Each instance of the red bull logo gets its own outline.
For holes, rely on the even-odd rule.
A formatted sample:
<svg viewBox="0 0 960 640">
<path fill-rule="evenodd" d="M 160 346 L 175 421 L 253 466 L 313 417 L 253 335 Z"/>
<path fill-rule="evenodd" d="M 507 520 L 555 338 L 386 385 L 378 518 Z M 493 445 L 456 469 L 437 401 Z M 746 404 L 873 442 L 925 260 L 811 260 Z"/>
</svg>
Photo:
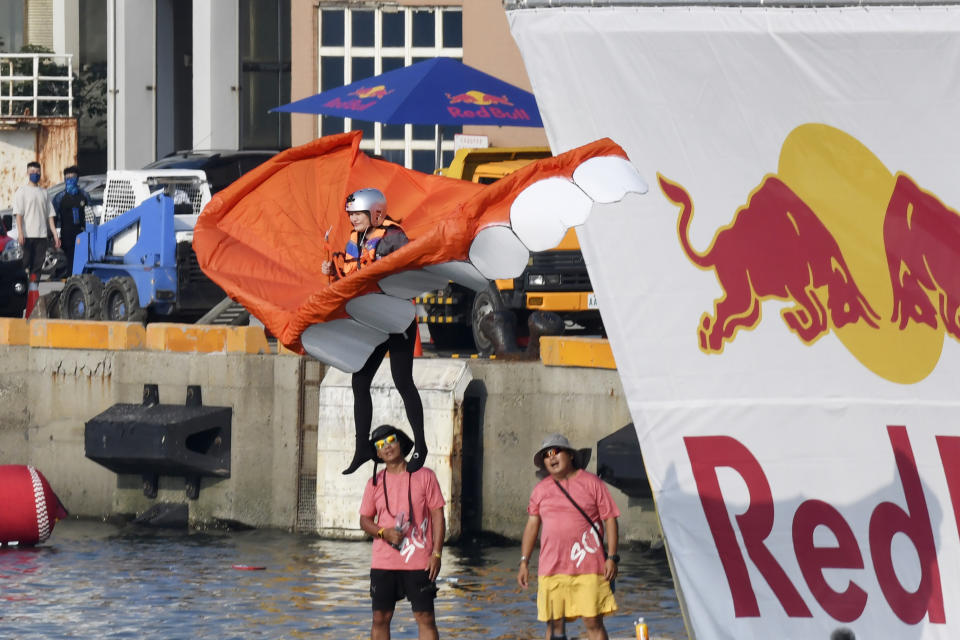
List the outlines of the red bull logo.
<svg viewBox="0 0 960 640">
<path fill-rule="evenodd" d="M 805 344 L 811 345 L 831 330 L 862 364 L 885 379 L 906 384 L 922 381 L 937 366 L 946 333 L 960 342 L 960 216 L 904 173 L 892 174 L 867 148 L 846 133 L 826 125 L 810 124 L 796 128 L 784 141 L 777 173 L 766 176 L 729 223 L 718 231 L 706 251 L 699 252 L 691 245 L 688 234 L 694 210 L 692 198 L 682 186 L 658 175 L 660 187 L 667 199 L 679 206 L 678 235 L 684 254 L 699 268 L 713 271 L 724 294 L 714 301 L 712 313 L 703 313 L 697 331 L 699 348 L 707 354 L 721 353 L 740 331 L 757 327 L 762 318 L 762 302 L 774 298 L 791 304 L 780 312 L 784 324 Z"/>
<path fill-rule="evenodd" d="M 387 90 L 384 85 L 378 85 L 373 87 L 361 87 L 348 94 L 356 97 L 362 100 L 373 98 L 378 100 L 393 92 L 393 90 Z"/>
<path fill-rule="evenodd" d="M 481 91 L 473 90 L 462 93 L 453 95 L 449 94 L 445 94 L 450 104 L 457 104 L 459 103 L 484 106 L 489 105 L 498 105 L 513 106 L 506 95 L 501 96 L 497 96 L 485 93 Z"/>
<path fill-rule="evenodd" d="M 394 91 L 389 90 L 383 85 L 368 87 L 361 87 L 347 94 L 349 96 L 355 96 L 350 100 L 343 100 L 338 97 L 334 97 L 323 104 L 327 107 L 343 109 L 351 111 L 362 111 L 376 104 L 381 99 Z"/>
<path fill-rule="evenodd" d="M 486 119 L 531 120 L 529 115 L 523 108 L 517 108 L 510 110 L 501 108 L 502 106 L 513 107 L 514 105 L 506 95 L 498 96 L 475 90 L 471 90 L 466 92 L 452 95 L 448 93 L 445 94 L 449 104 L 447 108 L 449 113 L 453 116 L 468 119 L 476 119 L 479 124 Z"/>
</svg>

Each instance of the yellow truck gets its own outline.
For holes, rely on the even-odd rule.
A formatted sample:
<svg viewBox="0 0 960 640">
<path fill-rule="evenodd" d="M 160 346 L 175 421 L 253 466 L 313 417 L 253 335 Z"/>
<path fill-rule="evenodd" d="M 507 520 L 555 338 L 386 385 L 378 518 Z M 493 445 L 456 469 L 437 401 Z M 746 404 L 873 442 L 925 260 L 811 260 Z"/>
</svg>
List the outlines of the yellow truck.
<svg viewBox="0 0 960 640">
<path fill-rule="evenodd" d="M 497 310 L 512 310 L 517 317 L 517 335 L 521 342 L 527 337 L 527 319 L 530 313 L 537 310 L 555 312 L 564 322 L 565 331 L 601 335 L 603 329 L 597 304 L 574 229 L 570 229 L 559 244 L 551 250 L 531 253 L 527 268 L 518 278 L 495 280 L 487 290 L 476 292 L 452 283 L 443 290 L 424 295 L 417 299 L 420 309 L 419 322 L 427 324 L 434 345 L 441 350 L 473 346 L 480 355 L 488 355 L 494 350 L 490 340 L 477 329 L 484 316 Z M 459 149 L 449 167 L 437 171 L 442 175 L 483 184 L 490 184 L 537 159 L 550 157 L 550 149 L 545 147 Z"/>
</svg>

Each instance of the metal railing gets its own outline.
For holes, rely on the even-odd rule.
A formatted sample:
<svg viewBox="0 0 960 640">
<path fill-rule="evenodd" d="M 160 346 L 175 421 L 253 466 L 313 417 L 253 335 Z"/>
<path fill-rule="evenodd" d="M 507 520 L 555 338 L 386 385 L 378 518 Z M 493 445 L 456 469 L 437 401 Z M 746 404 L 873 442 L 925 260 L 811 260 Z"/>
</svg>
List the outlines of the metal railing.
<svg viewBox="0 0 960 640">
<path fill-rule="evenodd" d="M 0 117 L 73 117 L 73 79 L 72 54 L 34 53 L 24 53 L 20 54 L 2 53 L 0 57 Z M 40 93 L 42 83 L 66 83 L 66 95 L 49 95 Z M 42 104 L 63 102 L 67 103 L 66 113 L 40 114 L 39 108 Z M 64 70 L 64 75 L 40 75 L 43 67 L 49 68 L 52 61 L 57 70 Z M 23 75 L 22 60 L 31 61 L 26 66 L 33 69 L 29 75 Z M 15 110 L 15 105 L 29 102 L 29 106 Z M 25 92 L 22 87 L 28 88 Z"/>
</svg>

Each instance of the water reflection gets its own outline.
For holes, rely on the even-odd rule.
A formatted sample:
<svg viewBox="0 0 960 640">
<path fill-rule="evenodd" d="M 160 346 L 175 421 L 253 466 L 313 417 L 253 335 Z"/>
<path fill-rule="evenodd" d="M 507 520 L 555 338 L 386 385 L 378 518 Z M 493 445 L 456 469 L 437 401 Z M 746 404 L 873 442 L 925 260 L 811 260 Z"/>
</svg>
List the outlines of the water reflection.
<svg viewBox="0 0 960 640">
<path fill-rule="evenodd" d="M 276 531 L 218 532 L 171 532 L 72 520 L 58 524 L 51 539 L 39 548 L 0 550 L 0 638 L 132 638 L 210 639 L 287 638 L 369 638 L 369 543 L 330 541 Z M 541 639 L 544 627 L 536 620 L 535 587 L 521 593 L 514 584 L 518 546 L 475 548 L 446 548 L 435 615 L 443 638 Z M 656 638 L 686 638 L 665 560 L 659 554 L 625 551 L 617 584 L 618 613 L 606 619 L 611 638 L 634 638 L 632 620 L 643 614 Z M 417 638 L 417 628 L 406 602 L 400 602 L 393 624 L 393 638 Z M 570 637 L 584 636 L 579 622 L 569 627 Z M 236 570 L 233 565 L 262 566 L 264 570 Z"/>
</svg>

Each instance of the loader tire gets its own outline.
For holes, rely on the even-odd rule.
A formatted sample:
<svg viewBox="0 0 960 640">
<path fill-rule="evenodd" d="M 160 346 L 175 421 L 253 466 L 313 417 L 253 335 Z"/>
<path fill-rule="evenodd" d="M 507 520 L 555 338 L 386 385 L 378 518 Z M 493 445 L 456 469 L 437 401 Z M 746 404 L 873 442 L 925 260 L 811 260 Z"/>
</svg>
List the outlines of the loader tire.
<svg viewBox="0 0 960 640">
<path fill-rule="evenodd" d="M 147 319 L 147 313 L 140 305 L 135 281 L 130 276 L 119 276 L 110 279 L 104 287 L 101 298 L 101 319 L 110 321 L 143 322 Z"/>
<path fill-rule="evenodd" d="M 92 274 L 70 276 L 64 285 L 59 300 L 60 318 L 77 320 L 86 319 L 99 319 L 101 298 L 103 287 L 102 281 Z"/>
</svg>

